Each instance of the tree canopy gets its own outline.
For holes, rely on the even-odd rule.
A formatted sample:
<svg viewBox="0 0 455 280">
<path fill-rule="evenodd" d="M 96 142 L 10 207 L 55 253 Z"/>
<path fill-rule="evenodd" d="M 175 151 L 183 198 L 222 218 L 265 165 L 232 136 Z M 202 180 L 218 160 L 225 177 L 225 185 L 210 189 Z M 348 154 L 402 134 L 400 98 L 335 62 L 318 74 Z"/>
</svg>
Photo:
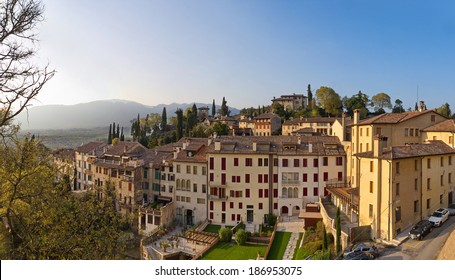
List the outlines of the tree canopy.
<svg viewBox="0 0 455 280">
<path fill-rule="evenodd" d="M 341 115 L 342 104 L 340 96 L 331 88 L 329 87 L 322 86 L 316 91 L 316 95 L 318 102 L 319 106 L 328 114 L 331 116 L 337 116 Z"/>
<path fill-rule="evenodd" d="M 375 112 L 379 112 L 382 113 L 386 110 L 383 109 L 392 109 L 391 99 L 389 95 L 385 93 L 379 93 L 375 95 L 374 95 L 371 100 L 371 104 L 375 111 Z"/>
</svg>

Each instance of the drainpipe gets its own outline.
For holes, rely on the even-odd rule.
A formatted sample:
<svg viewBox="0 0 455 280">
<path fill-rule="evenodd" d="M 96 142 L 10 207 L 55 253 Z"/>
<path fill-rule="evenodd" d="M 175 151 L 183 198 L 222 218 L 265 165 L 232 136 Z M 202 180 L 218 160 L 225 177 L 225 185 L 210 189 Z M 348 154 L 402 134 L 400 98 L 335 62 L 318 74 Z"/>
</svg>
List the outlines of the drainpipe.
<svg viewBox="0 0 455 280">
<path fill-rule="evenodd" d="M 391 239 L 392 234 L 391 233 L 391 206 L 393 205 L 392 196 L 392 161 L 387 160 L 387 161 L 389 164 L 389 193 L 388 212 L 388 241 L 392 240 Z"/>
</svg>

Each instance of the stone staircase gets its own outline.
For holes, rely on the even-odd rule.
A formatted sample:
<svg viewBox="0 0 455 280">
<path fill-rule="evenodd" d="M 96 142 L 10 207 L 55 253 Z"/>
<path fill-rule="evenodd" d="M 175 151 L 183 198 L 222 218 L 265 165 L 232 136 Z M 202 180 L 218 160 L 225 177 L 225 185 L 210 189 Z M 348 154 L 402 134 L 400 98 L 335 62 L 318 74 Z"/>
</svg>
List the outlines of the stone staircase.
<svg viewBox="0 0 455 280">
<path fill-rule="evenodd" d="M 292 260 L 294 253 L 295 250 L 298 245 L 297 243 L 299 236 L 299 232 L 292 232 L 284 254 L 283 256 L 283 260 Z"/>
</svg>

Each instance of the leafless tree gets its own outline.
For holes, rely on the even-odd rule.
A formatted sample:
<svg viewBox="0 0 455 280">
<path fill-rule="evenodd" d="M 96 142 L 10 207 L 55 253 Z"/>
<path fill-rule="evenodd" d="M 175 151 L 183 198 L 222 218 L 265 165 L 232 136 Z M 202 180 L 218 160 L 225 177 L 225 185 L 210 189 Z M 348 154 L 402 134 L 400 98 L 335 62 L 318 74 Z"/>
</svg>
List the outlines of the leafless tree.
<svg viewBox="0 0 455 280">
<path fill-rule="evenodd" d="M 34 100 L 43 87 L 53 76 L 56 71 L 48 69 L 48 65 L 41 68 L 33 63 L 32 61 L 36 51 L 37 36 L 35 28 L 37 24 L 44 20 L 43 14 L 44 8 L 40 1 L 32 0 L 0 0 L 0 136 L 4 137 L 16 130 L 11 120 L 27 108 L 32 100 Z"/>
</svg>

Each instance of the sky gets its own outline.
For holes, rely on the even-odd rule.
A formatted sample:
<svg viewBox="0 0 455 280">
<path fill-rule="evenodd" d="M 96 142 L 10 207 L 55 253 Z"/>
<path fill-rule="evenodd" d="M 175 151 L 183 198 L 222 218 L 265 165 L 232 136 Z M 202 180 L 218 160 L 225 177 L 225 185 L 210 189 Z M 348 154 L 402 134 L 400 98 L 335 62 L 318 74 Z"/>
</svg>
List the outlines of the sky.
<svg viewBox="0 0 455 280">
<path fill-rule="evenodd" d="M 416 101 L 424 100 L 430 110 L 447 102 L 455 108 L 453 81 L 455 77 L 455 1 L 407 1 L 303 0 L 299 1 L 213 0 L 133 0 L 129 1 L 109 0 L 43 0 L 46 19 L 37 28 L 39 34 L 38 57 L 40 63 L 47 63 L 58 72 L 40 93 L 36 105 L 59 104 L 73 104 L 105 99 L 126 99 L 149 105 L 199 102 L 211 104 L 213 99 L 219 106 L 224 96 L 228 105 L 236 108 L 255 107 L 270 104 L 273 97 L 295 93 L 306 93 L 309 83 L 314 91 L 321 86 L 331 87 L 341 96 L 352 96 L 360 90 L 370 97 L 381 92 L 389 94 L 392 100 L 401 99 L 405 108 L 414 107 Z"/>
</svg>

